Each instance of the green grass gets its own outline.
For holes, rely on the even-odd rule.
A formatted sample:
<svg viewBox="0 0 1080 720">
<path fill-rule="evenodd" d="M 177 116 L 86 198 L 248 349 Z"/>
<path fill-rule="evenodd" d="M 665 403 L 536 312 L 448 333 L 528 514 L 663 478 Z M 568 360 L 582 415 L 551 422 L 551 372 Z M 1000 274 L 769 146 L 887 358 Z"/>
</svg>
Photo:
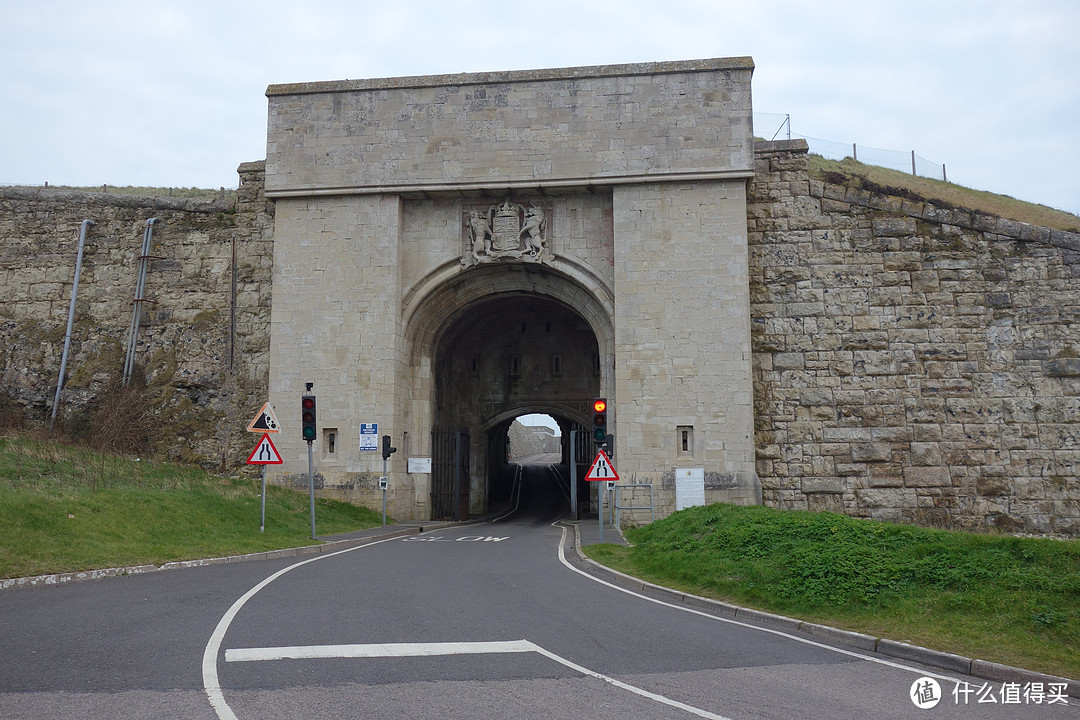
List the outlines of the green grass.
<svg viewBox="0 0 1080 720">
<path fill-rule="evenodd" d="M 268 484 L 265 532 L 259 533 L 261 482 L 255 479 L 225 477 L 179 465 L 113 457 L 39 438 L 3 436 L 0 440 L 0 578 L 4 578 L 222 556 L 311 544 L 308 494 Z M 368 509 L 337 501 L 316 499 L 317 533 L 326 536 L 380 525 L 382 516 Z"/>
<path fill-rule="evenodd" d="M 1009 196 L 967 188 L 956 184 L 919 176 L 892 169 L 863 164 L 850 158 L 837 161 L 810 154 L 809 161 L 811 178 L 849 187 L 942 202 L 950 206 L 979 211 L 1004 218 L 1065 231 L 1080 232 L 1080 217 L 1071 213 L 1038 204 L 1018 200 Z"/>
<path fill-rule="evenodd" d="M 1080 677 L 1080 542 L 964 533 L 861 520 L 828 513 L 797 512 L 717 504 L 683 511 L 645 527 L 626 531 L 633 548 L 605 545 L 585 547 L 588 556 L 606 565 L 657 584 L 758 609 L 959 654 L 1074 678 Z"/>
<path fill-rule="evenodd" d="M 107 184 L 95 186 L 81 186 L 47 185 L 48 189 L 67 191 L 93 192 L 144 197 L 169 197 L 211 200 L 222 199 L 235 200 L 237 191 L 233 188 L 226 188 L 223 195 L 221 189 L 156 187 L 136 186 L 116 186 Z M 43 186 L 18 186 L 16 187 L 39 188 Z"/>
</svg>

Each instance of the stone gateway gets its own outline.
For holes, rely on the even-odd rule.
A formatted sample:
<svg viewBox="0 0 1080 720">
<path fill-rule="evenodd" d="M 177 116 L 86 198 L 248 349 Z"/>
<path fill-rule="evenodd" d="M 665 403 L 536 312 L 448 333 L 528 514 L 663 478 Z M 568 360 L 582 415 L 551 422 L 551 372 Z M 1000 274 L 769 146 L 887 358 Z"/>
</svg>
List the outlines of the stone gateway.
<svg viewBox="0 0 1080 720">
<path fill-rule="evenodd" d="M 327 487 L 371 487 L 383 460 L 356 447 L 359 422 L 378 422 L 397 442 L 391 512 L 398 518 L 458 517 L 484 511 L 493 495 L 510 422 L 525 412 L 547 412 L 568 431 L 590 425 L 591 398 L 608 397 L 620 476 L 659 487 L 660 512 L 671 512 L 675 467 L 703 467 L 711 479 L 710 500 L 761 502 L 755 464 L 745 188 L 754 171 L 750 92 L 752 62 L 740 59 L 270 86 L 266 193 L 276 204 L 269 398 L 278 409 L 293 406 L 305 382 L 314 382 L 323 436 L 317 464 Z M 305 445 L 294 432 L 281 438 L 285 475 L 306 469 Z M 409 457 L 433 457 L 431 474 L 406 472 Z M 583 441 L 578 453 L 591 457 L 592 445 Z"/>
</svg>

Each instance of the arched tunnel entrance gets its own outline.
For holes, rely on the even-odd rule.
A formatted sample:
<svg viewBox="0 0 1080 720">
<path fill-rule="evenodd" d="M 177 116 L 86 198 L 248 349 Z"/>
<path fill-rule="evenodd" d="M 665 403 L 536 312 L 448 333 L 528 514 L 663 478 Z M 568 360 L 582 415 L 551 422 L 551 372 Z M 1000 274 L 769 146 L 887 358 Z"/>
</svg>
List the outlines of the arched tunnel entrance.
<svg viewBox="0 0 1080 720">
<path fill-rule="evenodd" d="M 589 404 L 601 388 L 601 358 L 597 337 L 587 321 L 574 309 L 551 296 L 522 292 L 509 292 L 478 299 L 449 323 L 438 342 L 434 365 L 435 417 L 433 436 L 432 519 L 457 519 L 513 505 L 528 514 L 553 512 L 557 505 L 569 504 L 568 470 L 570 430 L 580 429 L 587 419 Z M 562 467 L 561 471 L 535 472 L 523 478 L 523 471 L 510 455 L 508 432 L 515 418 L 530 413 L 547 413 L 559 424 L 562 439 L 555 453 L 547 453 L 533 464 Z"/>
</svg>

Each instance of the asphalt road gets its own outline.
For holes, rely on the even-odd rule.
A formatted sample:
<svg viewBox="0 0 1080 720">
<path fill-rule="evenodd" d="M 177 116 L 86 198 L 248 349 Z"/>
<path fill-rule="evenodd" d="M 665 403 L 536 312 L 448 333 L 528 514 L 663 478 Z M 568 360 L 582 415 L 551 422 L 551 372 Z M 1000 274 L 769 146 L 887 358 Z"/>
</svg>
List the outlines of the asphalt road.
<svg viewBox="0 0 1080 720">
<path fill-rule="evenodd" d="M 401 537 L 325 555 L 222 565 L 11 591 L 0 593 L 0 718 L 694 718 L 1047 718 L 1079 718 L 1080 706 L 1003 702 L 1000 684 L 989 685 L 998 703 L 981 703 L 974 692 L 960 705 L 952 694 L 958 680 L 978 690 L 985 681 L 963 678 L 663 604 L 602 583 L 572 567 L 560 555 L 573 530 L 556 522 L 565 498 L 552 470 L 542 463 L 523 470 L 518 513 L 501 520 Z M 913 684 L 925 675 L 940 682 L 942 699 L 934 709 L 919 709 L 908 696 Z"/>
</svg>

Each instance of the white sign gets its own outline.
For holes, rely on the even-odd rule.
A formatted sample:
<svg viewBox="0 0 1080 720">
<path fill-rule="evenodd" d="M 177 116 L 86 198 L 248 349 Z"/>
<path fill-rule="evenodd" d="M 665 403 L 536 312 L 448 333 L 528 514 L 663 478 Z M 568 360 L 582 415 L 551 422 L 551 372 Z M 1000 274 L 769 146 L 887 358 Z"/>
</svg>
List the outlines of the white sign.
<svg viewBox="0 0 1080 720">
<path fill-rule="evenodd" d="M 378 450 L 378 423 L 362 423 L 360 427 L 359 446 L 359 451 L 374 451 Z"/>
<path fill-rule="evenodd" d="M 676 496 L 676 510 L 681 510 L 694 506 L 705 505 L 704 468 L 677 468 L 675 472 Z"/>
<path fill-rule="evenodd" d="M 379 476 L 379 489 L 384 491 L 388 489 L 388 478 L 385 476 Z"/>
<path fill-rule="evenodd" d="M 247 464 L 283 464 L 283 461 L 277 449 L 272 442 L 269 435 L 264 433 L 260 441 L 247 460 Z"/>
<path fill-rule="evenodd" d="M 614 482 L 620 479 L 610 459 L 604 451 L 600 450 L 585 477 L 586 481 L 610 481 Z"/>
<path fill-rule="evenodd" d="M 431 458 L 414 458 L 410 457 L 408 460 L 408 473 L 431 473 Z"/>
</svg>

